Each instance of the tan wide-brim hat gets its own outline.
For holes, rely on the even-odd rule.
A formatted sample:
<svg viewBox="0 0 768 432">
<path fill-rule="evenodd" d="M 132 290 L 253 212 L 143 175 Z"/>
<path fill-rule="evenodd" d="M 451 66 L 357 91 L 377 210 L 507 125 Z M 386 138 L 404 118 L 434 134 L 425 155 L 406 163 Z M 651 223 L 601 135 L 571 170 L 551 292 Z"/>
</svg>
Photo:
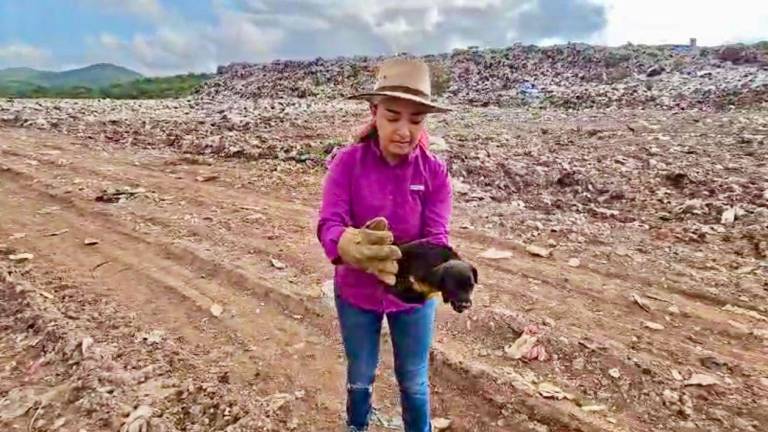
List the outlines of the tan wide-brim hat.
<svg viewBox="0 0 768 432">
<path fill-rule="evenodd" d="M 397 58 L 391 58 L 381 63 L 378 70 L 377 81 L 372 91 L 349 96 L 348 99 L 361 99 L 370 101 L 377 97 L 393 97 L 413 101 L 426 106 L 429 112 L 449 112 L 451 108 L 435 103 L 431 99 L 431 81 L 428 65 L 419 59 Z"/>
</svg>

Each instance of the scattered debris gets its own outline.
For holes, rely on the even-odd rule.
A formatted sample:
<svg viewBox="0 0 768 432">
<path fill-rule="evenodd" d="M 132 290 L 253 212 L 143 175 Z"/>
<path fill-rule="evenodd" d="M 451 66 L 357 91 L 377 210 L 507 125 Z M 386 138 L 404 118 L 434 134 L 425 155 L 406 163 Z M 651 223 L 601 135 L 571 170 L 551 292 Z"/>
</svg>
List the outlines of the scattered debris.
<svg viewBox="0 0 768 432">
<path fill-rule="evenodd" d="M 544 346 L 539 343 L 539 338 L 542 331 L 538 325 L 534 324 L 530 324 L 525 327 L 521 336 L 511 345 L 504 348 L 505 355 L 513 359 L 521 359 L 527 361 L 539 360 L 540 361 L 546 361 L 549 357 Z"/>
<path fill-rule="evenodd" d="M 210 311 L 213 316 L 217 317 L 217 318 L 221 316 L 223 312 L 223 307 L 218 304 L 214 304 L 210 307 Z"/>
<path fill-rule="evenodd" d="M 38 214 L 45 215 L 53 213 L 61 209 L 57 206 L 50 206 L 37 211 Z"/>
<path fill-rule="evenodd" d="M 581 410 L 587 412 L 597 412 L 604 411 L 608 409 L 608 407 L 604 405 L 584 405 L 580 407 Z"/>
<path fill-rule="evenodd" d="M 95 198 L 96 202 L 114 203 L 118 203 L 135 197 L 140 194 L 146 193 L 146 190 L 142 188 L 134 188 L 125 186 L 127 187 L 110 188 L 103 190 L 102 193 Z"/>
<path fill-rule="evenodd" d="M 700 364 L 708 369 L 721 371 L 728 369 L 728 363 L 724 361 L 718 359 L 712 356 L 707 356 L 699 359 Z"/>
<path fill-rule="evenodd" d="M 150 345 L 156 344 L 160 344 L 165 336 L 165 332 L 161 330 L 152 330 L 151 332 L 139 335 L 139 339 L 145 342 Z"/>
<path fill-rule="evenodd" d="M 265 397 L 260 400 L 261 404 L 263 404 L 268 412 L 275 412 L 288 402 L 295 400 L 295 396 L 290 394 L 284 393 L 277 393 Z"/>
<path fill-rule="evenodd" d="M 401 416 L 387 416 L 382 413 L 377 409 L 373 409 L 371 413 L 371 423 L 382 427 L 386 429 L 396 430 L 399 431 L 403 430 L 403 424 Z"/>
<path fill-rule="evenodd" d="M 479 257 L 487 259 L 496 260 L 509 258 L 513 256 L 513 252 L 499 250 L 492 248 L 480 253 Z"/>
<path fill-rule="evenodd" d="M 768 318 L 754 311 L 746 309 L 736 306 L 729 304 L 725 306 L 724 305 L 723 310 L 751 317 L 761 321 L 765 321 L 768 322 Z"/>
<path fill-rule="evenodd" d="M 679 394 L 669 389 L 665 389 L 662 394 L 662 398 L 666 406 L 673 406 L 679 403 L 680 399 L 680 398 Z"/>
<path fill-rule="evenodd" d="M 145 405 L 141 405 L 133 411 L 125 421 L 121 429 L 121 432 L 150 432 L 150 427 L 149 423 L 153 413 L 153 409 L 150 407 Z"/>
</svg>

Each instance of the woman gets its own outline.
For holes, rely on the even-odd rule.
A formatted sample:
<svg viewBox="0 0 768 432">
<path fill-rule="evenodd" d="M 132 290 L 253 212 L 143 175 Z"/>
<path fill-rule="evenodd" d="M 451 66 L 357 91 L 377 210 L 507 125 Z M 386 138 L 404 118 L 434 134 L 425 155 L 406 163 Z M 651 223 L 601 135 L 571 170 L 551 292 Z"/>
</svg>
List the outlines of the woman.
<svg viewBox="0 0 768 432">
<path fill-rule="evenodd" d="M 370 101 L 372 116 L 371 124 L 357 142 L 341 150 L 331 161 L 325 181 L 317 234 L 327 256 L 335 266 L 336 305 L 347 361 L 347 425 L 349 431 L 363 431 L 367 429 L 371 412 L 372 387 L 379 357 L 379 342 L 383 316 L 387 317 L 393 346 L 395 371 L 400 390 L 405 432 L 431 431 L 428 374 L 428 361 L 433 332 L 436 304 L 432 299 L 422 306 L 406 305 L 387 293 L 385 284 L 393 284 L 400 251 L 394 245 L 420 239 L 443 245 L 448 245 L 448 229 L 452 207 L 451 183 L 445 164 L 429 152 L 425 124 L 428 113 L 449 111 L 430 101 L 431 86 L 428 66 L 420 60 L 396 58 L 381 63 L 375 91 L 351 97 Z"/>
</svg>

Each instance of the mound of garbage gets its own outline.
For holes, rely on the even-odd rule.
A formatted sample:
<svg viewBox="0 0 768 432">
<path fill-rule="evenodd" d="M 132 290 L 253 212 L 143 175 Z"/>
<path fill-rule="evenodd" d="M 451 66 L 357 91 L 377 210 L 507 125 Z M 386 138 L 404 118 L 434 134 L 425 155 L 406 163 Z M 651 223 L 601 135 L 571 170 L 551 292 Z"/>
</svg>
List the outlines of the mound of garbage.
<svg viewBox="0 0 768 432">
<path fill-rule="evenodd" d="M 476 106 L 498 106 L 502 107 L 537 106 L 576 109 L 597 107 L 604 108 L 689 108 L 724 109 L 732 106 L 743 107 L 768 104 L 768 43 L 717 47 L 624 45 L 620 47 L 604 47 L 573 43 L 548 47 L 527 46 L 519 44 L 503 49 L 464 49 L 437 55 L 429 55 L 421 57 L 433 67 L 434 92 L 448 101 Z M 307 61 L 279 60 L 263 64 L 235 63 L 219 68 L 217 77 L 201 88 L 198 95 L 204 98 L 238 98 L 251 99 L 288 97 L 309 98 L 339 98 L 371 87 L 375 69 L 382 57 L 355 56 L 330 59 L 319 58 Z"/>
</svg>

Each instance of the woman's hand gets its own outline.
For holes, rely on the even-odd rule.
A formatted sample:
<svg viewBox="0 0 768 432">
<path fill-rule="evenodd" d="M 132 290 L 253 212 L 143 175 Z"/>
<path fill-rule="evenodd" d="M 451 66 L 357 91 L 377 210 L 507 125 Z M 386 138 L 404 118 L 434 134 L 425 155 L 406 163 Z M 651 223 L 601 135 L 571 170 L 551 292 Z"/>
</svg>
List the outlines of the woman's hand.
<svg viewBox="0 0 768 432">
<path fill-rule="evenodd" d="M 338 242 L 338 252 L 344 263 L 376 275 L 382 281 L 390 285 L 394 285 L 397 271 L 397 261 L 401 256 L 401 252 L 397 246 L 392 245 L 393 235 L 388 229 L 388 224 L 386 219 L 379 217 L 367 222 L 364 227 L 359 229 L 350 227 L 345 230 Z"/>
</svg>

